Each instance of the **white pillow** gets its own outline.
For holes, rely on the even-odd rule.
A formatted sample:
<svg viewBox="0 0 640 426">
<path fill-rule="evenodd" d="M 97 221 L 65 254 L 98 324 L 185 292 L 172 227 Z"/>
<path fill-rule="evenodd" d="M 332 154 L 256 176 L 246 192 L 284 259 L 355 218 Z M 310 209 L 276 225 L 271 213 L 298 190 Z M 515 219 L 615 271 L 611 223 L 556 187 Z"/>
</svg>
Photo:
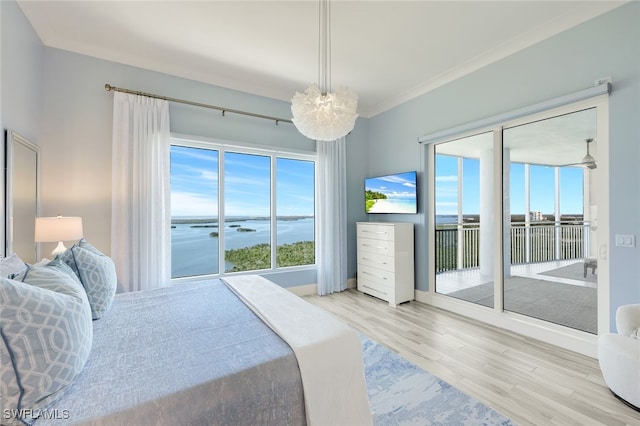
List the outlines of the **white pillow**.
<svg viewBox="0 0 640 426">
<path fill-rule="evenodd" d="M 4 258 L 0 262 L 0 277 L 7 278 L 11 275 L 19 273 L 25 270 L 27 266 L 19 257 L 17 254 L 14 253 Z"/>
<path fill-rule="evenodd" d="M 630 337 L 640 340 L 640 328 L 636 328 L 631 334 Z"/>
<path fill-rule="evenodd" d="M 51 260 L 46 258 L 42 258 L 40 261 L 32 265 L 37 266 L 47 266 L 51 261 Z"/>
</svg>

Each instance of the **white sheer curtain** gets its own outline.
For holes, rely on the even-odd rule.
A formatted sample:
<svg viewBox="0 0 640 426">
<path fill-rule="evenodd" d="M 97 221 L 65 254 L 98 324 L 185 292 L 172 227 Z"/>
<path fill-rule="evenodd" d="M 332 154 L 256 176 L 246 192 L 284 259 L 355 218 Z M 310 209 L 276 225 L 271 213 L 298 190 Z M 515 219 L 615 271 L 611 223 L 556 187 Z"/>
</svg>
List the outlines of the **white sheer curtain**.
<svg viewBox="0 0 640 426">
<path fill-rule="evenodd" d="M 164 286 L 170 284 L 170 189 L 169 184 L 170 162 L 170 141 L 169 108 L 168 101 L 116 92 L 114 96 L 113 124 L 111 254 L 115 263 L 118 277 L 118 291 L 134 291 Z"/>
<path fill-rule="evenodd" d="M 347 238 L 346 171 L 346 143 L 344 137 L 334 141 L 317 141 L 318 161 L 318 245 L 318 295 L 324 295 L 345 290 L 347 286 Z"/>
</svg>

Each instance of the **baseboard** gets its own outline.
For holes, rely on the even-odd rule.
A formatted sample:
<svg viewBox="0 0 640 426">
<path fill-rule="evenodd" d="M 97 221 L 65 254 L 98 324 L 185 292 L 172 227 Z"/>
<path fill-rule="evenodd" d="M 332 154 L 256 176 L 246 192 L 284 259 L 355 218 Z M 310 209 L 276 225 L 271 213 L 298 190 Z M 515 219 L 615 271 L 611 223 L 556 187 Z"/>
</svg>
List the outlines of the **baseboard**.
<svg viewBox="0 0 640 426">
<path fill-rule="evenodd" d="M 552 324 L 544 321 L 511 312 L 497 312 L 493 309 L 467 302 L 443 295 L 421 290 L 415 290 L 415 300 L 442 309 L 500 328 L 504 329 L 591 357 L 597 359 L 597 336 L 587 333 Z"/>
<path fill-rule="evenodd" d="M 285 288 L 298 296 L 302 297 L 317 294 L 317 284 L 309 284 L 305 285 L 290 287 Z"/>
<path fill-rule="evenodd" d="M 315 284 L 310 284 L 291 287 L 285 288 L 288 290 L 297 295 L 301 297 L 317 294 L 317 284 L 313 283 Z M 347 280 L 347 288 L 352 289 L 357 287 L 357 282 L 355 278 L 351 278 Z"/>
</svg>

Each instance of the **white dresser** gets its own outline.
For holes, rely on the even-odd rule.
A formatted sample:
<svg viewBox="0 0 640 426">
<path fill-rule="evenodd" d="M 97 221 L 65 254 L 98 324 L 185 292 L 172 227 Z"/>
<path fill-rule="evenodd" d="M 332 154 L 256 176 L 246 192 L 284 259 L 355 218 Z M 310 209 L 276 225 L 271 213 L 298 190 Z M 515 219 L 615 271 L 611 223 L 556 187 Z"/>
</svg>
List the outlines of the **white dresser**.
<svg viewBox="0 0 640 426">
<path fill-rule="evenodd" d="M 389 302 L 390 305 L 394 307 L 401 303 L 414 299 L 414 232 L 412 223 L 370 222 L 357 222 L 357 286 L 358 290 Z"/>
</svg>

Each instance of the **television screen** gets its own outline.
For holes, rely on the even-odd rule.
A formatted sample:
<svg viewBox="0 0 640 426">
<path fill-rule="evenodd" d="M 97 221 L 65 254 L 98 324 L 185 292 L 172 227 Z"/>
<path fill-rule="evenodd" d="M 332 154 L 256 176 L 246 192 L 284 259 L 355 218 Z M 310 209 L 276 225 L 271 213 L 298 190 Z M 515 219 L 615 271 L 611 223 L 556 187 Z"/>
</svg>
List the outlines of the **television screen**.
<svg viewBox="0 0 640 426">
<path fill-rule="evenodd" d="M 417 196 L 416 187 L 417 175 L 415 171 L 401 173 L 384 176 L 367 178 L 365 180 L 365 209 L 366 213 L 407 213 L 412 214 L 417 213 Z"/>
</svg>

